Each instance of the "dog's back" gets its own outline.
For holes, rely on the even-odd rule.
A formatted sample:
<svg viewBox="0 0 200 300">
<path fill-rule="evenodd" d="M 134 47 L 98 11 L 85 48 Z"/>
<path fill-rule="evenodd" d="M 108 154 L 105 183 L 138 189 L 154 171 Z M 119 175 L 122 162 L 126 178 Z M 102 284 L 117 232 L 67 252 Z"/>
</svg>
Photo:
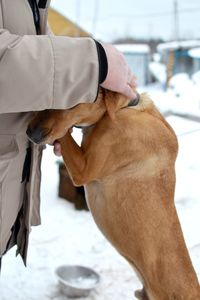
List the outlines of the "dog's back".
<svg viewBox="0 0 200 300">
<path fill-rule="evenodd" d="M 154 300 L 181 299 L 187 300 L 192 299 L 200 299 L 198 282 L 187 251 L 174 205 L 175 172 L 174 167 L 178 148 L 177 139 L 172 129 L 164 119 L 147 96 L 143 95 L 140 100 L 140 104 L 134 108 L 130 107 L 118 111 L 114 123 L 107 115 L 85 135 L 82 147 L 88 157 L 93 159 L 94 167 L 101 169 L 101 176 L 88 183 L 85 187 L 88 203 L 95 220 L 100 229 L 116 248 L 134 267 L 142 280 L 149 298 Z M 141 299 L 146 297 L 144 293 Z"/>
</svg>

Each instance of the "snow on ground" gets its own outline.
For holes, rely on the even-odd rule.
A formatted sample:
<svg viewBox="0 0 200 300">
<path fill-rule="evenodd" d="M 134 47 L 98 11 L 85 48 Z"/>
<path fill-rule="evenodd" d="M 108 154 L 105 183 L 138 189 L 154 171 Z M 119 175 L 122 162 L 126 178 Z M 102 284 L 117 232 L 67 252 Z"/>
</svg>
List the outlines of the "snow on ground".
<svg viewBox="0 0 200 300">
<path fill-rule="evenodd" d="M 101 281 L 97 289 L 93 292 L 85 299 L 94 300 L 122 300 L 135 299 L 133 291 L 141 286 L 132 270 L 125 260 L 119 255 L 105 239 L 95 225 L 89 212 L 75 210 L 73 205 L 64 200 L 58 198 L 57 194 L 58 180 L 58 167 L 56 163 L 57 158 L 55 158 L 49 146 L 44 153 L 42 168 L 43 177 L 42 182 L 42 205 L 41 209 L 42 219 L 42 226 L 34 227 L 31 234 L 27 268 L 24 267 L 20 258 L 15 258 L 15 249 L 13 249 L 4 257 L 0 282 L 0 300 L 62 300 L 66 299 L 59 291 L 56 278 L 54 272 L 57 267 L 63 264 L 80 264 L 94 268 L 101 276 Z M 196 270 L 200 279 L 200 236 L 199 232 L 200 224 L 200 190 L 199 186 L 200 172 L 200 123 L 195 122 L 182 118 L 171 115 L 167 119 L 177 133 L 179 142 L 179 153 L 176 165 L 177 176 L 176 197 L 176 204 L 186 241 Z M 153 98 L 167 101 L 167 95 L 155 89 L 149 90 Z M 80 135 L 79 131 L 74 134 Z"/>
</svg>

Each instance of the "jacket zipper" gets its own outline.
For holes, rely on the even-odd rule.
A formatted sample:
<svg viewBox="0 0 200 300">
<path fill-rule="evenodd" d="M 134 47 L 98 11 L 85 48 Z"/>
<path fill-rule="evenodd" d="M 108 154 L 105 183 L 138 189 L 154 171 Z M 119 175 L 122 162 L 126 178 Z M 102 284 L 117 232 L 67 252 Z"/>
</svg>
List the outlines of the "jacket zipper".
<svg viewBox="0 0 200 300">
<path fill-rule="evenodd" d="M 34 21 L 37 34 L 39 35 L 41 34 L 40 23 L 40 17 L 39 8 L 36 0 L 28 0 L 29 3 L 32 10 L 33 14 Z"/>
</svg>

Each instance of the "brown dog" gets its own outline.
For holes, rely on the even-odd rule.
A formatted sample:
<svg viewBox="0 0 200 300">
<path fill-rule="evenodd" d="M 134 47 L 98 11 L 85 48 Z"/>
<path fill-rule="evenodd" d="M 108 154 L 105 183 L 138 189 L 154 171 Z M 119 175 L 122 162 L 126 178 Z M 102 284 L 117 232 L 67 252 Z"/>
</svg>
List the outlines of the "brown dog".
<svg viewBox="0 0 200 300">
<path fill-rule="evenodd" d="M 147 95 L 141 95 L 139 105 L 128 108 L 129 100 L 123 96 L 112 92 L 103 91 L 96 102 L 92 104 L 81 104 L 69 110 L 61 111 L 50 111 L 40 112 L 31 123 L 28 130 L 28 134 L 32 140 L 38 143 L 42 142 L 51 143 L 55 140 L 61 138 L 62 152 L 67 169 L 75 185 L 84 185 L 89 206 L 95 221 L 100 229 L 108 239 L 131 264 L 139 275 L 144 287 L 142 291 L 136 292 L 137 298 L 145 300 L 200 300 L 200 290 L 198 280 L 192 265 L 184 240 L 174 204 L 175 172 L 174 167 L 178 147 L 176 137 L 172 129 L 155 107 Z M 68 130 L 72 125 L 89 124 L 96 123 L 85 130 L 81 148 L 75 143 Z"/>
</svg>

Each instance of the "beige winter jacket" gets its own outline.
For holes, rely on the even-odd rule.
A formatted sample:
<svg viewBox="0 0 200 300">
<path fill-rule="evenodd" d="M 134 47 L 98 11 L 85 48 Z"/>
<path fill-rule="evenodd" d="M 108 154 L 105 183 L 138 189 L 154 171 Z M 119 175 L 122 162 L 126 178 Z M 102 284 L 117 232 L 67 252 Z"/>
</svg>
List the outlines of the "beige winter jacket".
<svg viewBox="0 0 200 300">
<path fill-rule="evenodd" d="M 31 225 L 40 225 L 40 164 L 42 151 L 41 147 L 30 144 L 26 136 L 26 128 L 32 111 L 54 108 L 58 109 L 69 108 L 81 102 L 91 102 L 95 100 L 98 88 L 99 66 L 95 42 L 88 38 L 77 39 L 47 35 L 47 10 L 51 0 L 40 0 L 40 19 L 41 35 L 37 36 L 32 11 L 28 0 L 0 0 L 0 257 L 13 245 L 17 244 L 17 252 L 26 260 L 28 240 Z"/>
</svg>

